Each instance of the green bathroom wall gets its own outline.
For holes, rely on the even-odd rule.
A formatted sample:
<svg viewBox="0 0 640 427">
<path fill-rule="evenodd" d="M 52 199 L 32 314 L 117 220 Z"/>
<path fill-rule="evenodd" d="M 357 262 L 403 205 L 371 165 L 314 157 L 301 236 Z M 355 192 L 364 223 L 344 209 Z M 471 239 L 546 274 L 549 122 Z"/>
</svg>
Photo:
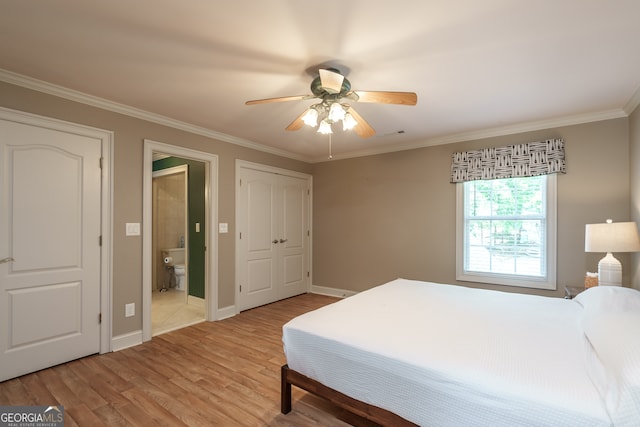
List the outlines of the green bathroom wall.
<svg viewBox="0 0 640 427">
<path fill-rule="evenodd" d="M 188 165 L 188 252 L 189 256 L 188 265 L 188 289 L 189 295 L 200 298 L 205 298 L 205 238 L 206 234 L 205 211 L 205 163 L 176 157 L 168 157 L 153 162 L 153 171 L 184 165 Z M 196 232 L 196 223 L 200 223 L 200 232 Z"/>
</svg>

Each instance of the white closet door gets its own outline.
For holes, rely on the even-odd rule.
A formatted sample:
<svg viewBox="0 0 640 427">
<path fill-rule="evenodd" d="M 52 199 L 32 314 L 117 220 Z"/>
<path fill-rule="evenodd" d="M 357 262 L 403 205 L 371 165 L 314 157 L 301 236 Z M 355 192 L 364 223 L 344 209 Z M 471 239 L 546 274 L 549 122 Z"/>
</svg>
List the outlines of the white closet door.
<svg viewBox="0 0 640 427">
<path fill-rule="evenodd" d="M 238 210 L 237 214 L 239 234 L 238 247 L 238 267 L 237 276 L 239 289 L 237 305 L 240 311 L 269 303 L 281 299 L 307 292 L 309 288 L 310 254 L 309 246 L 310 238 L 310 210 L 309 179 L 283 175 L 249 168 L 239 168 Z"/>
<path fill-rule="evenodd" d="M 101 173 L 100 169 L 101 141 L 88 136 L 0 119 L 0 198 L 2 202 L 0 212 L 0 295 L 0 381 L 98 352 L 100 348 L 100 291 Z"/>
<path fill-rule="evenodd" d="M 276 220 L 278 205 L 276 198 L 278 190 L 277 176 L 253 170 L 244 170 L 240 190 L 239 216 L 242 225 L 240 229 L 241 236 L 239 241 L 241 258 L 240 263 L 239 282 L 241 287 L 240 294 L 239 309 L 243 310 L 272 302 L 278 299 L 276 253 L 279 246 L 273 241 L 277 239 Z"/>
<path fill-rule="evenodd" d="M 308 226 L 309 211 L 308 194 L 309 185 L 307 180 L 292 177 L 280 176 L 280 197 L 281 214 L 279 218 L 280 222 L 280 234 L 278 246 L 278 260 L 277 264 L 280 268 L 279 283 L 279 300 L 307 292 L 308 288 L 308 273 L 309 269 L 308 250 L 309 233 Z"/>
</svg>

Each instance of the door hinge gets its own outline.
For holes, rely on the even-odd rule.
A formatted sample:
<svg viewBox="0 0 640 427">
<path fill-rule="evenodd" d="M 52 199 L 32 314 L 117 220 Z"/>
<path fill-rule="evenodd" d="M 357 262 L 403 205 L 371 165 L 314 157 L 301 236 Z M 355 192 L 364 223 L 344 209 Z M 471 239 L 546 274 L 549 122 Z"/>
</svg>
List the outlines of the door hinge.
<svg viewBox="0 0 640 427">
<path fill-rule="evenodd" d="M 100 157 L 99 160 L 99 168 L 102 169 L 103 169 L 103 157 Z"/>
<path fill-rule="evenodd" d="M 242 285 L 240 285 L 239 288 L 240 288 L 239 291 L 242 292 Z"/>
<path fill-rule="evenodd" d="M 242 179 L 240 179 L 239 182 L 240 188 L 242 185 Z"/>
<path fill-rule="evenodd" d="M 310 273 L 309 270 L 307 273 L 307 277 L 310 277 Z"/>
<path fill-rule="evenodd" d="M 239 239 L 242 239 L 242 232 L 240 232 L 239 235 Z"/>
<path fill-rule="evenodd" d="M 310 232 L 308 229 L 307 234 L 307 236 L 310 237 Z"/>
<path fill-rule="evenodd" d="M 102 237 L 100 234 L 99 239 L 99 246 L 102 246 Z"/>
<path fill-rule="evenodd" d="M 101 324 L 102 320 L 102 314 L 100 313 L 99 312 L 98 319 L 99 324 Z"/>
</svg>

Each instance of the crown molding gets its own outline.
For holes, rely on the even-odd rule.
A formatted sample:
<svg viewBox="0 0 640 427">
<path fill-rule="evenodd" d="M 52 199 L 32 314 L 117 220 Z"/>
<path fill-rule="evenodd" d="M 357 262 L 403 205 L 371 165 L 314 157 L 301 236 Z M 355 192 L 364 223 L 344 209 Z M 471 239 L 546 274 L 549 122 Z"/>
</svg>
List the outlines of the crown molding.
<svg viewBox="0 0 640 427">
<path fill-rule="evenodd" d="M 422 141 L 356 151 L 344 154 L 335 154 L 330 161 L 325 156 L 312 158 L 280 149 L 271 147 L 157 114 L 40 80 L 6 70 L 0 68 L 0 81 L 30 89 L 106 110 L 166 126 L 251 149 L 295 160 L 311 163 L 316 163 L 388 153 L 495 137 L 599 121 L 627 117 L 640 105 L 640 86 L 623 108 L 604 111 L 522 123 L 518 124 L 475 131 L 466 132 L 432 138 Z"/>
<path fill-rule="evenodd" d="M 432 146 L 443 145 L 501 136 L 574 125 L 605 120 L 627 117 L 626 109 L 613 109 L 605 111 L 568 116 L 538 121 L 527 122 L 518 124 L 475 131 L 466 132 L 432 138 L 423 141 L 394 145 L 391 147 L 384 147 L 357 151 L 344 154 L 334 154 L 331 160 L 319 157 L 314 159 L 313 163 L 317 163 L 359 157 L 423 148 Z"/>
<path fill-rule="evenodd" d="M 635 92 L 624 107 L 624 110 L 627 115 L 631 115 L 636 109 L 640 104 L 640 85 Z"/>
<path fill-rule="evenodd" d="M 309 157 L 267 146 L 202 127 L 126 105 L 40 80 L 9 71 L 4 69 L 0 69 L 0 81 L 73 101 L 102 109 L 136 118 L 221 141 L 263 152 L 305 162 L 311 162 Z"/>
</svg>

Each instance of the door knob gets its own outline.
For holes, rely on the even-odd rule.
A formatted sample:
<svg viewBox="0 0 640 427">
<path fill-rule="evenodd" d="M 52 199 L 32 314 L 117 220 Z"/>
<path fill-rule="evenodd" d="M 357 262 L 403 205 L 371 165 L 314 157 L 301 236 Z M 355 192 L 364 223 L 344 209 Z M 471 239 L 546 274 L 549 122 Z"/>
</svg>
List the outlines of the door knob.
<svg viewBox="0 0 640 427">
<path fill-rule="evenodd" d="M 276 240 L 275 238 L 272 242 L 273 244 L 277 244 L 278 242 L 277 238 Z"/>
<path fill-rule="evenodd" d="M 281 239 L 280 238 L 279 243 L 284 243 L 288 241 L 288 239 Z"/>
<path fill-rule="evenodd" d="M 14 258 L 10 257 L 7 257 L 5 258 L 1 260 L 0 259 L 0 264 L 2 264 L 14 261 Z"/>
</svg>

